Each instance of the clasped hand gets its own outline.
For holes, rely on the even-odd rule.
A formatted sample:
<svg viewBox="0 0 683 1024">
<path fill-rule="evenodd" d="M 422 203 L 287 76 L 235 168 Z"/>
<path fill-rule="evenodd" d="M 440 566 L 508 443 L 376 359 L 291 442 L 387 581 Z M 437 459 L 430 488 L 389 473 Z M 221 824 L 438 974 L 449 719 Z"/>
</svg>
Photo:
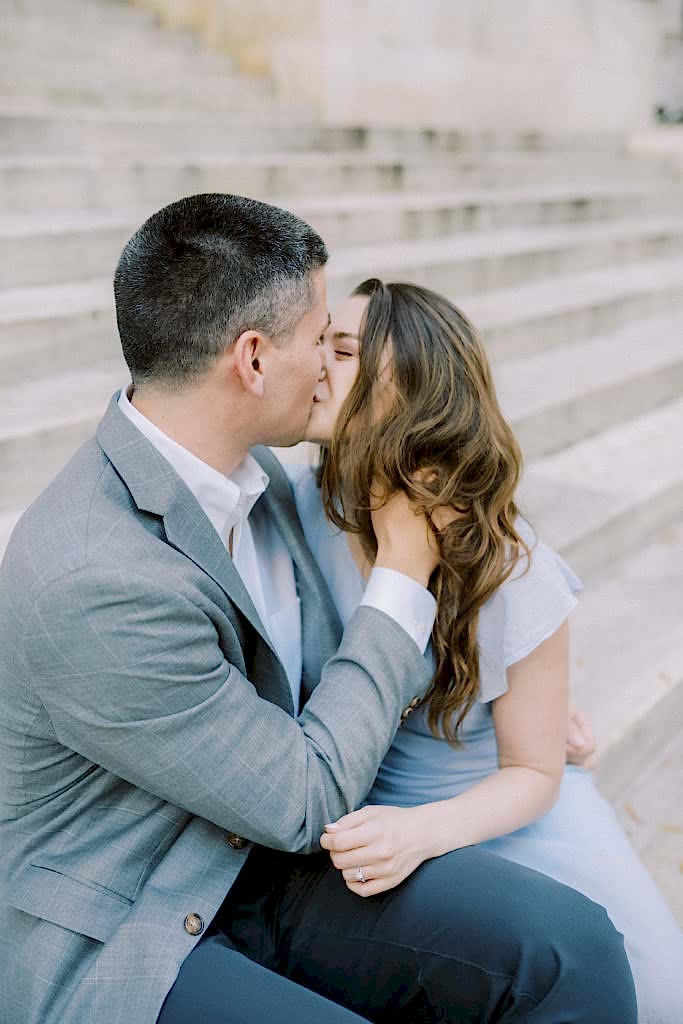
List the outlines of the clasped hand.
<svg viewBox="0 0 683 1024">
<path fill-rule="evenodd" d="M 348 888 L 360 896 L 372 896 L 397 886 L 425 860 L 435 855 L 429 846 L 430 825 L 425 821 L 424 806 L 404 808 L 380 805 L 369 805 L 348 814 L 328 826 L 320 841 L 322 848 L 329 852 L 333 864 L 342 874 Z M 589 721 L 581 711 L 572 708 L 569 713 L 566 755 L 568 763 L 582 765 L 589 761 L 595 751 L 595 741 Z M 357 874 L 358 867 L 362 868 L 365 882 L 359 880 Z"/>
<path fill-rule="evenodd" d="M 333 865 L 340 870 L 349 889 L 361 896 L 372 896 L 396 886 L 411 874 L 430 855 L 424 846 L 417 819 L 421 808 L 404 808 L 388 806 L 366 806 L 340 818 L 337 822 L 328 826 L 320 841 L 322 848 L 329 851 Z M 357 870 L 361 866 L 366 882 L 358 881 Z"/>
</svg>

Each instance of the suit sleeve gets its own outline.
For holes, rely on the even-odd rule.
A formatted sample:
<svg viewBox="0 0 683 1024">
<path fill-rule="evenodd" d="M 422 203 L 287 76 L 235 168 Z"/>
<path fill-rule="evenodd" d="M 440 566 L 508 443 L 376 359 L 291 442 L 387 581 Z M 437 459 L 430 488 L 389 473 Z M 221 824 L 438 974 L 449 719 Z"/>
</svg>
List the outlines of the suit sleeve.
<svg viewBox="0 0 683 1024">
<path fill-rule="evenodd" d="M 324 666 L 321 681 L 296 721 L 277 706 L 259 697 L 254 685 L 223 656 L 214 624 L 206 613 L 184 595 L 114 569 L 85 568 L 51 584 L 38 597 L 27 622 L 24 640 L 27 680 L 43 700 L 59 742 L 118 776 L 223 828 L 270 847 L 299 852 L 315 850 L 324 825 L 357 806 L 366 795 L 397 728 L 403 708 L 427 686 L 431 669 L 413 640 L 391 617 L 372 607 L 359 608 L 347 625 L 338 653 Z"/>
</svg>

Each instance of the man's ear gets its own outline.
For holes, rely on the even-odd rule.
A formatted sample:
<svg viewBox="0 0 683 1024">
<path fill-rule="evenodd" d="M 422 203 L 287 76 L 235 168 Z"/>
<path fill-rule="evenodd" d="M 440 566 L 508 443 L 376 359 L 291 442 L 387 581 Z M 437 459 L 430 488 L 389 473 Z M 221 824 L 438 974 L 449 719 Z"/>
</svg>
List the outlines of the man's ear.
<svg viewBox="0 0 683 1024">
<path fill-rule="evenodd" d="M 241 383 L 244 390 L 254 397 L 262 398 L 265 390 L 263 368 L 263 358 L 265 350 L 268 346 L 268 341 L 263 335 L 255 331 L 246 331 L 239 336 L 233 345 L 234 371 Z"/>
</svg>

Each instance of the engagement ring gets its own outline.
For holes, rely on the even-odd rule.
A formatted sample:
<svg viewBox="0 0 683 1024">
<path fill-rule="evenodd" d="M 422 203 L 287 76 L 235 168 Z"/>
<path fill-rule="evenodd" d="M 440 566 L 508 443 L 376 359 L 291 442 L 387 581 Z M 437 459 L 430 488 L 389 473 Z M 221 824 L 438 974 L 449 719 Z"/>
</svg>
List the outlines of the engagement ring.
<svg viewBox="0 0 683 1024">
<path fill-rule="evenodd" d="M 366 879 L 364 875 L 363 868 L 360 866 L 355 869 L 355 877 L 358 882 L 365 883 Z"/>
</svg>

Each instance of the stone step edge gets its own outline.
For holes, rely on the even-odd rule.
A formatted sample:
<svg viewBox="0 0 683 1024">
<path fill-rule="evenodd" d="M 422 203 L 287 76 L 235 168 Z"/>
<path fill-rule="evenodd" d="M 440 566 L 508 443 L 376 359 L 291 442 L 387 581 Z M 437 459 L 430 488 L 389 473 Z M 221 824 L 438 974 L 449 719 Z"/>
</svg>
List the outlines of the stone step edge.
<svg viewBox="0 0 683 1024">
<path fill-rule="evenodd" d="M 112 75 L 95 78 L 75 75 L 69 81 L 59 76 L 37 82 L 30 73 L 24 77 L 8 76 L 16 93 L 29 101 L 34 98 L 50 97 L 53 102 L 59 102 L 60 96 L 72 103 L 71 96 L 79 102 L 97 103 L 103 94 L 111 101 L 115 89 L 115 101 L 128 105 L 135 104 L 137 98 L 153 105 L 165 106 L 171 97 L 175 97 L 175 105 L 182 101 L 178 97 L 195 100 L 197 94 L 206 95 L 207 101 L 217 98 L 222 91 L 234 93 L 241 99 L 255 97 L 269 99 L 273 95 L 271 85 L 267 80 L 237 73 L 233 70 L 206 72 L 194 72 L 190 68 L 182 78 L 168 69 L 167 75 L 172 78 L 172 85 L 165 84 L 161 73 L 150 72 L 145 75 Z M 8 88 L 7 81 L 0 71 L 0 83 L 4 93 Z M 220 106 L 208 103 L 206 109 L 210 111 Z M 193 109 L 188 101 L 188 109 Z"/>
<path fill-rule="evenodd" d="M 425 211 L 460 208 L 466 206 L 495 206 L 582 203 L 620 201 L 627 199 L 649 199 L 653 190 L 641 184 L 622 182 L 607 184 L 526 187 L 518 189 L 508 189 L 492 186 L 488 188 L 451 190 L 442 192 L 401 191 L 396 193 L 378 192 L 363 194 L 348 193 L 330 197 L 313 197 L 301 201 L 299 196 L 269 197 L 269 204 L 292 210 L 301 216 L 359 214 L 366 212 Z M 130 229 L 131 234 L 149 214 L 148 209 L 120 210 L 92 207 L 83 212 L 71 209 L 49 209 L 13 214 L 0 213 L 0 239 L 7 240 L 58 234 L 72 234 L 105 229 Z M 659 191 L 656 198 L 683 198 L 683 181 L 679 187 L 673 184 L 663 193 Z M 647 212 L 642 218 L 653 216 Z M 551 225 L 558 227 L 561 222 Z"/>
<path fill-rule="evenodd" d="M 602 268 L 578 274 L 565 274 L 537 280 L 528 284 L 458 297 L 458 303 L 468 314 L 483 333 L 488 329 L 525 322 L 542 314 L 562 314 L 594 306 L 599 301 L 611 302 L 647 292 L 669 289 L 679 278 L 683 288 L 683 259 L 634 262 L 628 266 L 615 282 L 614 270 Z M 90 280 L 65 283 L 59 285 L 26 287 L 0 291 L 0 327 L 28 321 L 40 322 L 63 316 L 95 314 L 113 315 L 113 297 L 110 277 L 98 277 Z M 556 291 L 562 294 L 562 302 L 548 301 L 548 291 Z M 14 298 L 12 311 L 2 310 L 3 298 Z M 503 316 L 494 312 L 497 303 L 508 307 Z M 67 309 L 63 308 L 59 300 L 67 299 Z M 664 278 L 661 282 L 657 280 L 658 273 Z"/>
<path fill-rule="evenodd" d="M 354 266 L 368 266 L 372 264 L 395 267 L 446 263 L 479 258 L 498 258 L 550 250 L 557 251 L 594 243 L 599 244 L 647 238 L 674 238 L 683 232 L 683 218 L 649 216 L 640 218 L 622 218 L 606 221 L 509 228 L 458 233 L 454 235 L 410 242 L 347 246 L 337 249 L 330 259 L 329 272 L 331 276 L 346 276 Z"/>
<path fill-rule="evenodd" d="M 642 215 L 574 222 L 478 229 L 421 239 L 339 246 L 330 260 L 330 272 L 340 276 L 349 272 L 349 264 L 374 259 L 399 266 L 403 263 L 410 264 L 485 256 L 513 255 L 517 253 L 541 252 L 546 249 L 643 238 L 670 239 L 683 234 L 683 218 L 649 213 Z M 443 202 L 440 198 L 436 204 L 429 200 L 419 204 L 412 200 L 392 205 L 405 209 L 417 209 L 421 204 L 427 209 Z M 107 219 L 95 209 L 92 217 L 98 228 L 117 227 L 116 221 Z M 19 216 L 5 217 L 6 224 L 5 237 L 13 237 L 11 222 L 20 223 Z M 87 224 L 73 216 L 71 231 L 87 230 Z M 315 209 L 314 204 L 293 203 L 293 207 Z M 353 206 L 349 202 L 340 212 L 345 212 Z M 57 223 L 66 218 L 59 211 Z M 0 213 L 0 226 L 3 218 Z"/>
<path fill-rule="evenodd" d="M 337 125 L 327 125 L 316 118 L 316 123 L 330 136 L 353 134 L 362 145 L 367 141 L 404 144 L 419 141 L 427 143 L 433 152 L 439 152 L 439 147 L 446 146 L 449 152 L 458 152 L 464 156 L 481 155 L 496 157 L 505 154 L 524 161 L 556 157 L 564 159 L 583 155 L 591 159 L 615 158 L 627 163 L 649 166 L 658 161 L 633 151 L 627 137 L 583 134 L 537 134 L 532 142 L 525 133 L 485 132 L 463 131 L 443 126 L 387 125 L 367 119 L 361 122 L 342 122 Z M 138 117 L 139 111 L 120 108 L 112 112 L 97 110 L 88 107 L 54 108 L 48 104 L 41 110 L 32 105 L 24 108 L 17 101 L 6 96 L 0 98 L 0 117 L 84 120 L 108 120 L 112 117 L 135 121 Z M 180 109 L 175 115 L 188 118 L 187 112 Z M 158 114 L 165 119 L 172 115 L 165 111 Z"/>
<path fill-rule="evenodd" d="M 264 163 L 305 164 L 312 162 L 326 163 L 336 166 L 343 162 L 404 164 L 429 163 L 444 169 L 472 168 L 475 164 L 486 168 L 515 166 L 519 169 L 538 166 L 537 155 L 508 150 L 492 151 L 471 151 L 438 149 L 428 152 L 406 146 L 397 151 L 390 141 L 375 148 L 367 148 L 357 144 L 331 149 L 319 147 L 304 151 L 280 149 L 261 153 L 209 153 L 205 159 L 211 166 L 246 165 L 260 165 Z M 0 168 L 30 169 L 36 165 L 48 167 L 82 167 L 86 164 L 97 170 L 110 168 L 115 158 L 117 170 L 139 166 L 139 158 L 135 153 L 101 154 L 77 154 L 67 152 L 3 154 L 0 158 Z M 178 117 L 190 121 L 204 120 L 211 125 L 227 120 L 232 124 L 236 115 L 229 111 L 199 112 L 169 109 L 131 110 L 113 108 L 109 110 L 98 109 L 102 120 L 132 123 L 152 115 L 161 123 L 174 122 Z M 668 164 L 630 158 L 615 159 L 610 155 L 606 166 L 621 171 L 648 170 L 657 181 L 683 180 Z M 594 176 L 582 179 L 599 185 L 604 181 L 605 163 L 591 158 L 586 168 L 585 154 L 577 154 L 573 163 L 568 154 L 548 153 L 546 163 L 567 168 L 568 174 L 582 167 Z M 161 153 L 145 159 L 147 165 L 170 166 L 195 165 L 202 160 L 202 154 Z M 271 100 L 272 109 L 292 107 L 282 101 Z M 355 129 L 342 129 L 330 130 L 344 138 Z M 253 112 L 242 116 L 246 124 L 253 119 Z M 15 115 L 4 113 L 0 105 L 0 120 Z M 18 119 L 30 116 L 30 107 Z"/>
<path fill-rule="evenodd" d="M 118 107 L 74 106 L 63 103 L 42 107 L 35 102 L 10 102 L 7 97 L 0 97 L 0 122 L 48 122 L 60 125 L 67 121 L 70 127 L 76 124 L 110 127 L 130 125 L 137 128 L 141 121 L 151 125 L 188 126 L 215 127 L 228 120 L 230 124 L 242 121 L 247 124 L 253 121 L 253 113 L 243 113 L 220 110 L 210 111 L 156 106 L 148 107 Z M 290 101 L 283 98 L 270 97 L 269 104 L 275 122 L 289 110 L 293 116 L 292 126 L 301 128 L 322 127 L 314 116 L 314 109 L 306 107 L 301 101 Z M 69 150 L 60 155 L 65 158 L 72 155 Z M 631 161 L 627 159 L 625 163 L 630 166 Z"/>
<path fill-rule="evenodd" d="M 597 784 L 605 797 L 613 803 L 622 798 L 634 780 L 646 769 L 662 748 L 669 744 L 680 732 L 680 723 L 683 719 L 683 667 L 679 661 L 673 671 L 664 672 L 672 678 L 665 688 L 640 707 L 637 712 L 618 734 L 608 738 L 598 750 L 590 766 L 594 772 Z"/>
</svg>

